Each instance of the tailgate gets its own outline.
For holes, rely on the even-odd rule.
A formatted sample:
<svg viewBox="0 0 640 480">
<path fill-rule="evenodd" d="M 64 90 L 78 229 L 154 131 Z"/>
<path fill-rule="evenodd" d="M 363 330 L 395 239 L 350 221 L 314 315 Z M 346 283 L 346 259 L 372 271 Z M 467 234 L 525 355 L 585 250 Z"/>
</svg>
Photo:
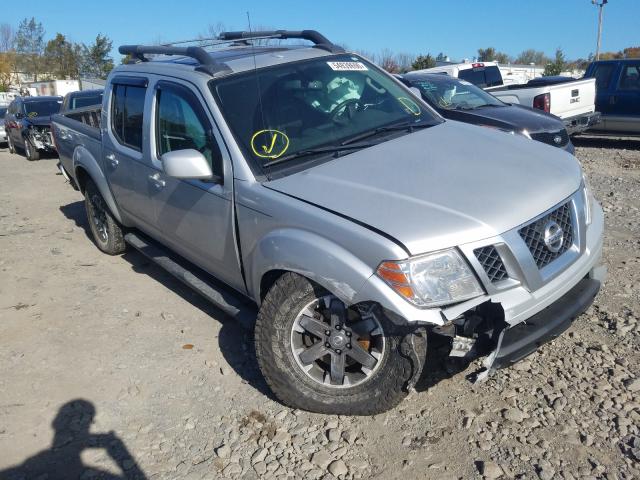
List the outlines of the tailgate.
<svg viewBox="0 0 640 480">
<path fill-rule="evenodd" d="M 548 87 L 551 97 L 550 101 L 551 105 L 551 113 L 563 119 L 584 115 L 595 111 L 595 78 L 583 79 L 572 82 L 559 84 Z"/>
</svg>

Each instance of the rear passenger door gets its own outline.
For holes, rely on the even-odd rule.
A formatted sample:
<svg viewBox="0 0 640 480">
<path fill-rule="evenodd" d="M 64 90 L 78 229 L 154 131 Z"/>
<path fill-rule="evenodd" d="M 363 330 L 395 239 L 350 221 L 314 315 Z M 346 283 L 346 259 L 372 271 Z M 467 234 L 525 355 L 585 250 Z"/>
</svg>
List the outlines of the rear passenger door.
<svg viewBox="0 0 640 480">
<path fill-rule="evenodd" d="M 103 137 L 104 170 L 119 207 L 127 219 L 143 230 L 151 234 L 157 233 L 155 226 L 155 211 L 151 196 L 151 190 L 155 185 L 153 176 L 157 172 L 152 168 L 148 143 L 148 134 L 150 121 L 144 113 L 150 110 L 146 109 L 148 86 L 148 78 L 140 76 L 117 76 L 112 81 L 107 121 L 103 128 L 107 130 Z"/>
<path fill-rule="evenodd" d="M 155 87 L 153 141 L 154 159 L 162 185 L 154 194 L 157 215 L 156 222 L 160 227 L 164 243 L 183 256 L 238 290 L 245 291 L 236 245 L 233 200 L 233 179 L 230 157 L 203 98 L 196 88 L 185 82 L 160 80 Z M 211 180 L 177 179 L 165 175 L 162 169 L 161 156 L 166 153 L 185 149 L 194 149 L 202 153 L 209 162 L 215 177 Z"/>
</svg>

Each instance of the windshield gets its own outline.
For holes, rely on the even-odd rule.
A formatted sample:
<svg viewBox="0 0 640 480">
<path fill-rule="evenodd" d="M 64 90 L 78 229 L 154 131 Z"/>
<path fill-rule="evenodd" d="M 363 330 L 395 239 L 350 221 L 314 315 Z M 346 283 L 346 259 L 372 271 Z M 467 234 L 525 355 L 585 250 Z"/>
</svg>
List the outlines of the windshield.
<svg viewBox="0 0 640 480">
<path fill-rule="evenodd" d="M 322 147 L 340 146 L 371 132 L 372 136 L 390 134 L 390 130 L 380 128 L 405 122 L 409 125 L 431 123 L 439 123 L 441 119 L 414 100 L 411 95 L 391 78 L 361 58 L 353 55 L 340 55 L 281 65 L 235 75 L 211 83 L 212 90 L 217 97 L 226 119 L 237 140 L 261 172 L 280 162 L 274 161 L 279 158 L 293 158 L 288 166 L 309 160 L 302 153 Z"/>
<path fill-rule="evenodd" d="M 420 90 L 424 99 L 430 104 L 435 107 L 450 110 L 469 110 L 481 107 L 490 106 L 503 106 L 506 104 L 479 88 L 466 81 L 454 79 L 453 78 L 443 75 L 435 79 L 431 78 L 427 79 L 409 79 L 412 85 Z"/>
<path fill-rule="evenodd" d="M 54 114 L 59 112 L 63 100 L 45 100 L 43 101 L 31 101 L 23 103 L 24 114 L 28 117 L 33 117 L 46 116 Z"/>
</svg>

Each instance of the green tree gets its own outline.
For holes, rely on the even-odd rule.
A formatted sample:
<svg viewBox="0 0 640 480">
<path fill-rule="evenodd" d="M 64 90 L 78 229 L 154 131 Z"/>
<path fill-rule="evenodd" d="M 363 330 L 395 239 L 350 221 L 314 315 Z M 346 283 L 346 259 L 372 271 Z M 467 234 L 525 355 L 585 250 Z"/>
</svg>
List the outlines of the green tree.
<svg viewBox="0 0 640 480">
<path fill-rule="evenodd" d="M 44 52 L 44 57 L 48 72 L 52 73 L 56 78 L 63 79 L 69 79 L 78 78 L 81 64 L 81 47 L 68 41 L 64 35 L 57 33 L 55 38 L 49 41 L 46 46 Z"/>
<path fill-rule="evenodd" d="M 82 49 L 82 64 L 81 73 L 85 75 L 100 78 L 106 78 L 110 71 L 114 68 L 114 64 L 110 54 L 112 47 L 112 41 L 106 36 L 98 34 L 94 43 L 88 46 L 83 44 Z"/>
<path fill-rule="evenodd" d="M 43 71 L 42 56 L 44 48 L 44 37 L 45 31 L 41 22 L 37 22 L 33 16 L 30 20 L 26 18 L 20 22 L 15 38 L 15 47 L 17 58 L 17 67 L 25 73 L 33 75 L 35 80 L 37 80 L 37 76 Z"/>
<path fill-rule="evenodd" d="M 566 59 L 564 53 L 561 48 L 557 48 L 555 53 L 555 57 L 554 61 L 547 64 L 543 73 L 543 76 L 554 76 L 558 75 L 567 68 L 567 64 Z"/>
<path fill-rule="evenodd" d="M 432 68 L 436 66 L 436 62 L 434 58 L 433 58 L 431 54 L 427 53 L 426 55 L 419 55 L 412 64 L 411 66 L 413 70 L 420 70 L 425 69 Z"/>
<path fill-rule="evenodd" d="M 480 48 L 479 50 L 478 48 L 478 61 L 483 62 L 495 61 L 496 52 L 495 48 L 491 47 L 489 47 L 485 49 Z"/>
<path fill-rule="evenodd" d="M 528 65 L 532 63 L 536 65 L 546 65 L 549 61 L 549 60 L 542 51 L 537 51 L 533 49 L 527 49 L 520 53 L 516 59 L 514 63 L 520 64 L 524 64 Z"/>
<path fill-rule="evenodd" d="M 497 52 L 494 58 L 494 60 L 501 64 L 508 64 L 512 62 L 512 58 L 507 54 L 503 52 Z"/>
</svg>

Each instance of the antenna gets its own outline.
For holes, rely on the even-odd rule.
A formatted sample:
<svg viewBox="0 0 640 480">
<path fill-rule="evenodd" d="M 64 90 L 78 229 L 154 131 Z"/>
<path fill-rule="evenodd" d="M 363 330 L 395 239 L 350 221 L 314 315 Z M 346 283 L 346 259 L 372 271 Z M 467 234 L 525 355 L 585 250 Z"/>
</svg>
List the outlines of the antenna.
<svg viewBox="0 0 640 480">
<path fill-rule="evenodd" d="M 262 122 L 262 129 L 266 128 L 261 91 L 260 82 L 259 76 L 257 72 L 256 51 L 254 42 L 251 42 L 252 52 L 254 67 L 254 72 L 256 83 L 257 92 L 260 111 L 261 118 Z M 251 35 L 252 30 L 250 16 L 249 11 L 245 13 L 247 14 L 248 28 Z"/>
</svg>

